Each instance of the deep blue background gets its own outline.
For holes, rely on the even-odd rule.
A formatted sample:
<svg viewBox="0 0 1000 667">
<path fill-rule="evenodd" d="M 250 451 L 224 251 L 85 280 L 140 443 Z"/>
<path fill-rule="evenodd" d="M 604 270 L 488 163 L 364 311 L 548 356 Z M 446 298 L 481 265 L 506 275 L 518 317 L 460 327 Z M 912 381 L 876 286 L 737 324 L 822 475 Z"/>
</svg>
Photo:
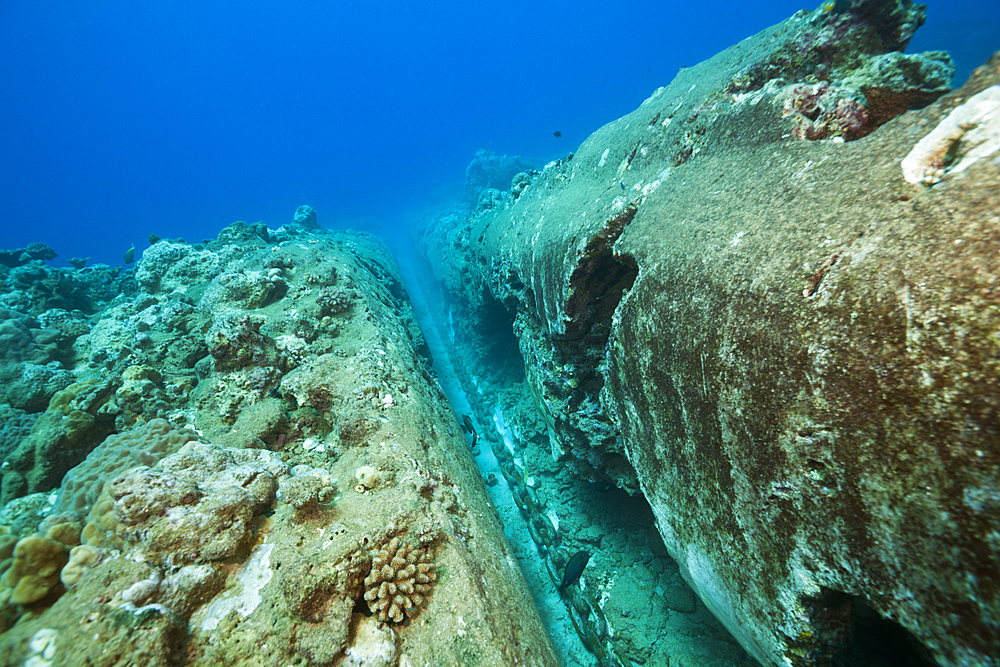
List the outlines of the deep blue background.
<svg viewBox="0 0 1000 667">
<path fill-rule="evenodd" d="M 322 226 L 390 229 L 402 223 L 403 211 L 460 188 L 465 168 L 478 146 L 547 159 L 568 153 L 599 126 L 631 111 L 657 87 L 669 83 L 679 67 L 696 63 L 803 8 L 801 0 L 750 2 L 563 1 L 378 3 L 374 2 L 140 2 L 3 0 L 0 13 L 0 249 L 42 240 L 60 252 L 59 264 L 76 255 L 117 265 L 131 243 L 141 251 L 150 232 L 193 241 L 212 236 L 232 220 L 265 221 L 273 228 L 289 221 L 299 203 L 315 206 Z M 1000 44 L 1000 0 L 930 2 L 928 21 L 908 50 L 949 49 L 958 62 L 959 82 Z"/>
</svg>

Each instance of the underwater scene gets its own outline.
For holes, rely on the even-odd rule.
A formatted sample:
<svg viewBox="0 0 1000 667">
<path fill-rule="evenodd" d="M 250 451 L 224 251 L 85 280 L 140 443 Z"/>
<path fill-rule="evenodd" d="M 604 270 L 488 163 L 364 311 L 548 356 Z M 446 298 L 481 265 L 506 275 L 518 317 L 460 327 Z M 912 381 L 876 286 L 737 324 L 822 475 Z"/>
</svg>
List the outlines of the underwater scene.
<svg viewBox="0 0 1000 667">
<path fill-rule="evenodd" d="M 563 2 L 463 3 L 66 3 L 8 1 L 0 9 L 0 442 L 0 666 L 452 667 L 956 667 L 1000 665 L 1000 2 L 883 0 L 741 3 Z"/>
</svg>

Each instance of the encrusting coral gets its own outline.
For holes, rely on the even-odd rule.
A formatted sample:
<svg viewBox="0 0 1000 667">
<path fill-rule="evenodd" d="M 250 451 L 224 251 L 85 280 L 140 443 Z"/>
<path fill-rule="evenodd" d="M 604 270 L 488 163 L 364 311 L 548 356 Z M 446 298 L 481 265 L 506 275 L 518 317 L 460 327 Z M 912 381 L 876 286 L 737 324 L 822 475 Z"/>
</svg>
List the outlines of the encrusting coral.
<svg viewBox="0 0 1000 667">
<path fill-rule="evenodd" d="M 377 613 L 380 622 L 385 623 L 392 621 L 398 623 L 403 620 L 404 614 L 412 616 L 423 603 L 432 583 L 436 578 L 430 550 L 402 544 L 399 537 L 395 537 L 373 557 L 372 571 L 364 581 L 366 587 L 365 598 L 373 612 Z"/>
</svg>

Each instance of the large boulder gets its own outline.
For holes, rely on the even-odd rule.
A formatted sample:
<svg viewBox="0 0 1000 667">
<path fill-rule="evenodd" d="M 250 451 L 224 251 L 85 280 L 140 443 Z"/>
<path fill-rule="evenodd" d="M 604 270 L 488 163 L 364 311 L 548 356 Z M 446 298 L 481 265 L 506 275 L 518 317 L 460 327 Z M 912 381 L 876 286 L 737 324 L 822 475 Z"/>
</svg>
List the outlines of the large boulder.
<svg viewBox="0 0 1000 667">
<path fill-rule="evenodd" d="M 624 488 L 640 488 L 654 510 L 663 541 L 698 594 L 748 651 L 766 665 L 811 665 L 849 659 L 874 632 L 899 658 L 930 655 L 941 665 L 988 664 L 1000 651 L 1000 427 L 1000 290 L 1000 164 L 993 155 L 949 174 L 947 165 L 969 147 L 958 141 L 933 167 L 934 186 L 906 181 L 899 163 L 950 111 L 1000 79 L 998 56 L 955 93 L 944 97 L 951 61 L 941 52 L 908 56 L 907 79 L 889 66 L 923 20 L 923 7 L 907 1 L 858 1 L 797 15 L 680 74 L 632 113 L 596 131 L 569 160 L 550 167 L 520 194 L 462 232 L 476 242 L 459 251 L 467 275 L 450 286 L 485 324 L 496 320 L 494 298 L 516 313 L 514 325 L 537 406 L 549 425 L 554 457 L 566 451 L 585 456 Z"/>
</svg>

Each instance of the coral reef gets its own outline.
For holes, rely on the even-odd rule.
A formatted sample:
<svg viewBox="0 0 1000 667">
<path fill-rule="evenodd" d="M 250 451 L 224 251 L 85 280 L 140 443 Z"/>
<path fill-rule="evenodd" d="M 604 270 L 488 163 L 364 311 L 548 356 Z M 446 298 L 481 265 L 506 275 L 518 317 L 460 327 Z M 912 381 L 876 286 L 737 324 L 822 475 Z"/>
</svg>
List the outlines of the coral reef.
<svg viewBox="0 0 1000 667">
<path fill-rule="evenodd" d="M 62 482 L 53 510 L 58 513 L 74 513 L 81 517 L 86 517 L 96 502 L 105 484 L 129 469 L 140 466 L 151 467 L 165 457 L 175 453 L 184 445 L 198 439 L 197 434 L 189 430 L 179 428 L 164 419 L 154 419 L 129 431 L 109 436 L 90 453 L 85 460 L 67 472 Z"/>
<path fill-rule="evenodd" d="M 12 559 L 0 578 L 0 610 L 13 605 L 28 605 L 43 599 L 51 592 L 57 592 L 61 589 L 60 572 L 69 560 L 70 549 L 79 543 L 79 528 L 75 524 L 64 523 L 51 526 L 44 534 L 35 534 L 18 540 L 12 549 Z"/>
<path fill-rule="evenodd" d="M 320 307 L 320 315 L 338 315 L 346 312 L 351 305 L 352 301 L 351 297 L 341 288 L 323 287 L 320 292 L 316 302 Z"/>
<path fill-rule="evenodd" d="M 76 382 L 76 378 L 71 371 L 60 368 L 55 364 L 38 365 L 26 363 L 22 366 L 21 376 L 8 385 L 6 396 L 9 405 L 19 410 L 37 414 L 45 409 L 56 392 L 65 389 Z"/>
<path fill-rule="evenodd" d="M 134 278 L 144 291 L 151 294 L 176 292 L 185 293 L 191 285 L 203 282 L 206 276 L 214 275 L 224 263 L 227 258 L 212 251 L 182 243 L 161 241 L 146 250 L 138 264 Z"/>
<path fill-rule="evenodd" d="M 522 156 L 513 155 L 500 155 L 486 148 L 480 148 L 472 161 L 467 167 L 465 177 L 465 201 L 471 205 L 477 203 L 483 190 L 492 189 L 506 191 L 511 188 L 512 180 L 517 174 L 535 169 L 539 167 L 538 163 Z"/>
<path fill-rule="evenodd" d="M 788 87 L 780 93 L 779 98 L 783 115 L 792 117 L 792 134 L 798 139 L 816 140 L 837 137 L 849 140 L 856 138 L 865 133 L 869 115 L 863 104 L 851 97 L 842 96 L 840 89 L 824 81 L 812 85 L 804 84 L 795 84 Z"/>
<path fill-rule="evenodd" d="M 240 667 L 262 664 L 376 664 L 394 649 L 413 663 L 458 666 L 466 655 L 482 655 L 487 664 L 510 664 L 530 657 L 542 666 L 556 663 L 519 571 L 467 453 L 449 433 L 458 429 L 429 372 L 424 343 L 393 261 L 384 245 L 369 235 L 321 230 L 304 210 L 300 221 L 273 231 L 262 225 L 230 224 L 215 239 L 196 244 L 153 237 L 133 269 L 48 269 L 35 258 L 11 269 L 0 266 L 0 303 L 23 347 L 0 371 L 7 382 L 3 446 L 18 449 L 1 472 L 5 505 L 0 514 L 0 570 L 13 573 L 0 616 L 0 653 L 11 664 L 50 659 L 53 664 L 223 664 Z M 420 624 L 402 623 L 392 631 L 351 628 L 371 570 L 370 549 L 399 534 L 418 535 L 422 545 L 435 544 L 435 564 L 424 546 L 413 551 L 413 596 L 440 566 L 454 575 L 436 583 L 434 595 L 449 603 L 423 608 Z M 43 539 L 60 561 L 37 566 L 13 558 L 17 543 L 28 538 L 27 547 Z M 60 291 L 108 296 L 91 322 L 68 307 Z M 366 464 L 379 472 L 378 493 L 353 493 L 355 471 Z M 49 590 L 30 604 L 10 602 L 14 590 L 42 580 Z M 498 595 L 467 595 L 482 578 L 490 581 Z M 459 628 L 454 613 L 485 621 L 475 627 Z"/>
<path fill-rule="evenodd" d="M 424 603 L 436 576 L 430 550 L 426 547 L 415 547 L 402 543 L 399 537 L 394 537 L 373 556 L 371 573 L 364 581 L 366 589 L 364 597 L 381 622 L 402 622 L 405 616 L 413 616 Z"/>
<path fill-rule="evenodd" d="M 83 536 L 87 543 L 99 547 L 114 546 L 138 551 L 147 560 L 177 566 L 210 562 L 247 554 L 256 532 L 254 519 L 267 509 L 274 500 L 279 476 L 288 475 L 287 466 L 267 451 L 229 449 L 192 442 L 176 453 L 163 459 L 153 467 L 136 467 L 108 483 L 104 492 L 111 503 L 96 502 Z"/>
<path fill-rule="evenodd" d="M 65 588 L 71 588 L 79 583 L 80 579 L 95 566 L 100 562 L 103 552 L 99 549 L 90 545 L 76 545 L 69 551 L 69 560 L 60 572 L 60 579 Z"/>
<path fill-rule="evenodd" d="M 748 103 L 753 108 L 760 99 L 772 99 L 792 137 L 802 140 L 840 139 L 848 141 L 863 137 L 908 109 L 924 106 L 949 90 L 955 68 L 948 53 L 937 51 L 904 55 L 902 51 L 924 20 L 925 7 L 906 0 L 887 2 L 860 0 L 844 11 L 803 13 L 770 31 L 774 42 L 758 49 L 752 44 L 743 57 L 753 61 L 728 77 L 722 96 L 713 96 L 689 117 L 689 123 L 700 118 L 706 126 L 730 109 L 737 109 Z M 686 156 L 674 162 L 680 164 L 706 144 L 702 127 L 690 130 Z"/>
<path fill-rule="evenodd" d="M 0 460 L 7 460 L 11 452 L 15 450 L 22 440 L 28 436 L 39 415 L 26 413 L 24 410 L 13 407 L 9 404 L 0 404 L 0 423 L 4 424 L 0 430 Z"/>
<path fill-rule="evenodd" d="M 53 395 L 46 410 L 34 424 L 30 433 L 10 456 L 0 472 L 0 500 L 5 502 L 26 494 L 50 490 L 56 486 L 68 470 L 82 461 L 86 456 L 112 429 L 104 410 L 111 390 L 108 382 L 91 377 L 75 383 Z"/>
<path fill-rule="evenodd" d="M 58 336 L 55 332 L 45 331 L 34 318 L 6 308 L 0 308 L 0 350 L 3 354 L 2 361 L 8 363 L 46 364 L 56 356 L 58 348 L 55 344 Z"/>
<path fill-rule="evenodd" d="M 336 489 L 328 471 L 302 464 L 292 468 L 290 477 L 283 478 L 277 493 L 277 498 L 293 507 L 297 510 L 308 511 L 315 509 L 318 505 L 329 502 L 334 496 Z"/>
<path fill-rule="evenodd" d="M 75 320 L 77 327 L 87 328 L 86 316 L 97 312 L 129 284 L 130 279 L 120 275 L 118 270 L 101 264 L 91 267 L 75 266 L 71 268 L 47 266 L 46 260 L 55 257 L 54 252 L 21 253 L 20 258 L 5 266 L 0 259 L 0 307 L 11 309 L 38 318 L 51 311 L 61 311 L 63 316 Z M 0 258 L 14 254 L 20 251 L 0 251 Z M 65 348 L 73 341 L 67 341 Z"/>
<path fill-rule="evenodd" d="M 57 257 L 56 251 L 49 246 L 43 243 L 36 242 L 30 244 L 24 248 L 0 251 L 0 263 L 8 267 L 17 267 L 28 263 L 34 260 L 43 261 L 53 259 Z"/>
<path fill-rule="evenodd" d="M 254 270 L 248 271 L 225 271 L 216 276 L 208 285 L 202 298 L 203 308 L 231 308 L 239 311 L 257 309 L 283 297 L 287 289 L 286 283 L 280 268 L 271 268 L 265 271 Z"/>
</svg>

